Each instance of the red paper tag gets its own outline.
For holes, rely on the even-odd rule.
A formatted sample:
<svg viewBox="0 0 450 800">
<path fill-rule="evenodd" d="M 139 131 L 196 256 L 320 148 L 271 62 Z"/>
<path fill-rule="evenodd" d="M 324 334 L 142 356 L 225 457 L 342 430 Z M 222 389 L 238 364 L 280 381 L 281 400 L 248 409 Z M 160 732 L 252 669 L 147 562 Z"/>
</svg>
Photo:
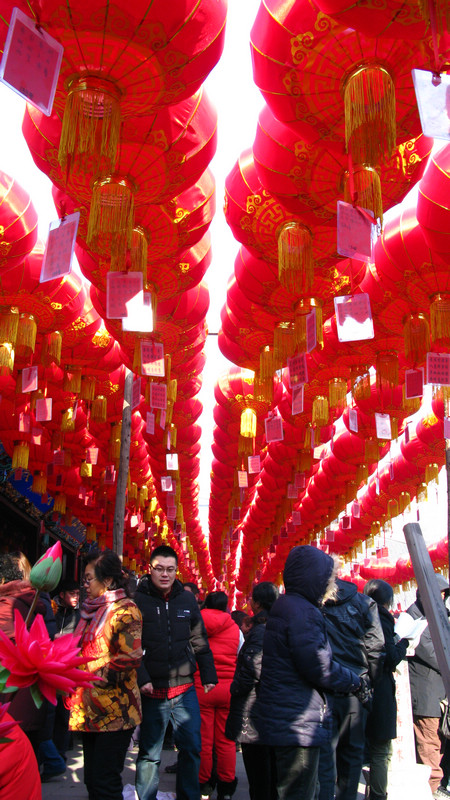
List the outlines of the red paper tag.
<svg viewBox="0 0 450 800">
<path fill-rule="evenodd" d="M 450 439 L 450 418 L 446 417 L 444 417 L 444 438 L 449 439 Z"/>
<path fill-rule="evenodd" d="M 86 456 L 86 463 L 88 464 L 97 465 L 99 448 L 94 447 L 90 447 L 87 449 Z"/>
<path fill-rule="evenodd" d="M 36 391 L 38 387 L 38 368 L 35 366 L 31 367 L 22 369 L 22 393 Z"/>
<path fill-rule="evenodd" d="M 42 443 L 42 437 L 43 429 L 38 427 L 33 427 L 31 433 L 31 442 L 36 445 L 41 445 Z"/>
<path fill-rule="evenodd" d="M 115 474 L 116 476 L 114 465 L 107 465 L 105 468 L 104 479 L 104 483 L 107 484 L 114 484 L 115 482 Z"/>
<path fill-rule="evenodd" d="M 176 508 L 175 506 L 173 507 L 168 507 L 166 513 L 167 519 L 171 520 L 175 520 L 176 518 Z"/>
<path fill-rule="evenodd" d="M 314 307 L 307 316 L 306 321 L 306 349 L 308 353 L 312 351 L 316 346 L 317 344 L 317 332 L 316 311 Z"/>
<path fill-rule="evenodd" d="M 346 530 L 351 528 L 351 517 L 347 515 L 344 515 L 341 519 L 341 525 L 343 530 Z"/>
<path fill-rule="evenodd" d="M 152 382 L 150 385 L 150 404 L 152 408 L 163 409 L 167 409 L 167 385 L 164 383 L 156 383 Z"/>
<path fill-rule="evenodd" d="M 45 249 L 41 268 L 40 279 L 41 283 L 63 276 L 70 273 L 74 248 L 77 234 L 80 216 L 79 211 L 62 219 L 51 223 Z"/>
<path fill-rule="evenodd" d="M 427 353 L 427 383 L 442 385 L 450 385 L 450 354 L 442 353 Z"/>
<path fill-rule="evenodd" d="M 352 503 L 351 511 L 354 518 L 360 518 L 361 505 L 356 501 Z"/>
<path fill-rule="evenodd" d="M 274 415 L 276 416 L 269 417 L 265 419 L 265 435 L 267 443 L 279 441 L 283 441 L 284 437 L 284 432 L 283 428 L 282 419 L 280 415 Z"/>
<path fill-rule="evenodd" d="M 287 486 L 287 495 L 288 499 L 298 499 L 298 490 L 295 486 L 294 483 L 289 483 Z"/>
<path fill-rule="evenodd" d="M 176 502 L 175 493 L 173 492 L 168 492 L 166 496 L 166 502 L 167 508 L 174 507 L 176 506 Z"/>
<path fill-rule="evenodd" d="M 152 436 L 155 432 L 155 417 L 154 413 L 151 412 L 147 412 L 146 417 L 146 432 Z"/>
<path fill-rule="evenodd" d="M 167 410 L 164 409 L 160 410 L 160 419 L 159 423 L 160 427 L 164 430 L 165 429 L 166 421 L 166 411 Z"/>
<path fill-rule="evenodd" d="M 17 8 L 13 8 L 12 14 L 0 68 L 0 79 L 18 94 L 45 114 L 50 117 L 64 48 L 62 45 Z"/>
<path fill-rule="evenodd" d="M 244 470 L 238 470 L 238 486 L 241 488 L 247 488 L 248 486 L 248 476 L 246 471 Z"/>
<path fill-rule="evenodd" d="M 289 375 L 289 384 L 290 388 L 299 384 L 304 384 L 308 382 L 308 375 L 306 359 L 306 354 L 304 353 L 289 358 L 287 363 Z"/>
<path fill-rule="evenodd" d="M 131 407 L 133 411 L 136 408 L 140 405 L 141 393 L 141 377 L 134 377 L 132 385 L 132 394 Z"/>
<path fill-rule="evenodd" d="M 248 474 L 254 474 L 261 472 L 261 460 L 259 454 L 254 456 L 248 456 Z"/>
<path fill-rule="evenodd" d="M 64 451 L 62 450 L 56 450 L 58 451 L 54 451 L 53 459 L 53 463 L 56 465 L 63 466 L 64 464 Z"/>
<path fill-rule="evenodd" d="M 232 520 L 234 520 L 236 521 L 240 519 L 240 508 L 238 507 L 233 507 L 232 510 Z"/>
<path fill-rule="evenodd" d="M 178 454 L 174 453 L 170 454 L 166 454 L 166 468 L 169 470 L 178 470 Z"/>
<path fill-rule="evenodd" d="M 358 417 L 357 410 L 355 409 L 349 409 L 349 429 L 351 432 L 358 433 Z"/>
<path fill-rule="evenodd" d="M 424 367 L 416 369 L 405 370 L 405 399 L 421 398 L 423 396 L 424 378 Z"/>
<path fill-rule="evenodd" d="M 377 438 L 382 439 L 390 440 L 392 438 L 391 427 L 391 420 L 389 414 L 383 414 L 376 411 L 375 416 L 376 430 Z"/>
<path fill-rule="evenodd" d="M 19 412 L 18 428 L 19 432 L 26 433 L 30 433 L 30 425 L 31 421 L 30 414 L 23 412 Z"/>
<path fill-rule="evenodd" d="M 163 344 L 161 343 L 150 340 L 141 340 L 141 370 L 143 375 L 154 377 L 165 377 L 164 349 Z"/>
<path fill-rule="evenodd" d="M 36 421 L 45 422 L 52 420 L 52 398 L 43 398 L 36 400 L 36 406 L 35 415 Z"/>
<path fill-rule="evenodd" d="M 304 387 L 303 383 L 293 387 L 292 390 L 292 415 L 295 415 L 299 413 L 303 413 L 304 407 Z"/>
<path fill-rule="evenodd" d="M 343 201 L 337 201 L 337 252 L 341 255 L 365 261 L 371 257 L 373 240 L 375 233 L 375 220 L 368 218 L 367 214 L 371 214 L 364 209 L 361 209 Z"/>
<path fill-rule="evenodd" d="M 107 309 L 106 314 L 108 319 L 120 319 L 128 316 L 127 303 L 140 292 L 143 290 L 143 274 L 140 272 L 125 273 L 112 271 L 107 273 L 106 295 L 107 303 Z"/>
<path fill-rule="evenodd" d="M 161 477 L 161 490 L 165 492 L 170 492 L 172 489 L 172 480 L 171 476 L 165 476 Z"/>
</svg>

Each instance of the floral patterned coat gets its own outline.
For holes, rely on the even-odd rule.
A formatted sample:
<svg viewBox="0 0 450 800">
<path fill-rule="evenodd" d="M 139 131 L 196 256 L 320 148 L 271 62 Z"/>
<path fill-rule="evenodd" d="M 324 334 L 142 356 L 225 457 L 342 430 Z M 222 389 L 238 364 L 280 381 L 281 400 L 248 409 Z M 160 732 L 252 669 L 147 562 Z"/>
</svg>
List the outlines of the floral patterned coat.
<svg viewBox="0 0 450 800">
<path fill-rule="evenodd" d="M 140 723 L 142 715 L 140 693 L 137 683 L 136 671 L 142 659 L 141 637 L 142 633 L 142 616 L 136 605 L 130 598 L 125 597 L 113 603 L 108 611 L 105 623 L 99 636 L 83 645 L 81 655 L 91 659 L 84 667 L 104 680 L 95 682 L 88 688 L 78 688 L 68 701 L 70 712 L 70 729 L 74 731 L 93 732 L 114 731 L 134 728 Z M 91 625 L 92 621 L 85 621 L 85 627 L 81 634 Z M 77 633 L 81 632 L 78 626 Z"/>
</svg>

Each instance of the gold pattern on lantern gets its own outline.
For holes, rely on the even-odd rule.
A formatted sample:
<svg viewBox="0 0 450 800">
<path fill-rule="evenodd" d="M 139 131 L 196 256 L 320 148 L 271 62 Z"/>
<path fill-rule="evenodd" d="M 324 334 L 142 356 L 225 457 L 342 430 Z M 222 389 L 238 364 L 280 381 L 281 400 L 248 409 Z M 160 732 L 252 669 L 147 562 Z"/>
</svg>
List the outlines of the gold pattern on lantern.
<svg viewBox="0 0 450 800">
<path fill-rule="evenodd" d="M 396 145 L 396 111 L 395 88 L 392 78 L 385 68 L 377 64 L 357 66 L 345 80 L 344 93 L 345 135 L 347 152 L 350 152 L 354 163 L 365 164 L 375 167 L 390 160 Z"/>
<path fill-rule="evenodd" d="M 310 293 L 314 276 L 314 267 L 311 230 L 305 225 L 297 221 L 292 220 L 283 225 L 278 235 L 278 275 L 280 283 L 289 291 L 298 296 Z"/>
</svg>

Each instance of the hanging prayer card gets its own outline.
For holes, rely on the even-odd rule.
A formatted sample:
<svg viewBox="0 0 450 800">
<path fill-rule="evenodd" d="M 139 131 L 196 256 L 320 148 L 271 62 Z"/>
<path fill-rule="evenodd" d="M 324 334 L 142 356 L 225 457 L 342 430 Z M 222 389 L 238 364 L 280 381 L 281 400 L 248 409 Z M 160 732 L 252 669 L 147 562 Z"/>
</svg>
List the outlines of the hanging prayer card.
<svg viewBox="0 0 450 800">
<path fill-rule="evenodd" d="M 265 435 L 267 443 L 272 442 L 283 441 L 284 437 L 284 433 L 282 421 L 282 417 L 278 415 L 274 415 L 276 416 L 269 417 L 265 419 Z"/>
<path fill-rule="evenodd" d="M 128 316 L 128 311 L 127 304 L 137 295 L 143 291 L 143 274 L 140 272 L 126 273 L 111 271 L 107 273 L 106 293 L 107 309 L 106 313 L 108 319 L 122 319 Z"/>
<path fill-rule="evenodd" d="M 427 353 L 426 365 L 427 367 L 427 384 L 450 385 L 450 354 L 444 353 Z"/>
<path fill-rule="evenodd" d="M 405 373 L 405 399 L 421 398 L 423 396 L 424 380 L 424 367 L 419 367 L 421 368 L 406 370 Z"/>
<path fill-rule="evenodd" d="M 412 69 L 412 75 L 423 135 L 437 139 L 450 140 L 450 75 L 444 72 L 440 74 L 418 69 Z"/>
<path fill-rule="evenodd" d="M 165 377 L 164 348 L 162 343 L 151 340 L 141 340 L 141 371 L 143 375 L 153 377 Z"/>
<path fill-rule="evenodd" d="M 334 301 L 338 338 L 340 342 L 344 342 L 366 340 L 374 338 L 374 328 L 369 295 L 366 293 L 359 293 L 354 295 L 335 297 Z"/>
<path fill-rule="evenodd" d="M 377 228 L 374 218 L 370 211 L 357 207 L 343 201 L 337 201 L 337 252 L 341 255 L 365 261 L 371 258 L 373 245 L 377 234 Z"/>
<path fill-rule="evenodd" d="M 24 99 L 48 116 L 52 114 L 52 108 L 64 49 L 65 48 L 17 7 L 13 9 L 0 66 L 0 80 Z"/>
<path fill-rule="evenodd" d="M 40 276 L 40 283 L 61 277 L 71 272 L 72 260 L 78 228 L 80 216 L 80 212 L 76 212 L 61 219 L 51 223 L 43 257 Z"/>
</svg>

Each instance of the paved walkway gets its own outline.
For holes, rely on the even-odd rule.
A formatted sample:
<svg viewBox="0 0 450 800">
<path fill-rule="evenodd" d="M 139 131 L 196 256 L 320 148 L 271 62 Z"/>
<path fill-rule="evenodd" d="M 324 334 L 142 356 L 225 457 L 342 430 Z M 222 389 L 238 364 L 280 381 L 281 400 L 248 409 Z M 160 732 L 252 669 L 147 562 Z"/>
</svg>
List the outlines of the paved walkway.
<svg viewBox="0 0 450 800">
<path fill-rule="evenodd" d="M 75 738 L 74 749 L 68 752 L 67 770 L 65 774 L 56 778 L 42 785 L 42 800 L 85 800 L 88 796 L 83 781 L 83 763 L 81 741 Z M 165 773 L 164 767 L 176 761 L 176 752 L 168 750 L 163 750 L 161 763 L 159 792 L 172 793 L 172 797 L 175 798 L 175 787 L 176 775 Z M 248 786 L 241 754 L 237 753 L 236 773 L 238 777 L 238 787 L 234 796 L 234 800 L 248 800 Z M 134 785 L 135 775 L 135 762 L 137 755 L 137 748 L 128 752 L 125 768 L 122 776 L 124 785 L 129 784 Z M 16 800 L 26 800 L 24 797 Z"/>
</svg>

